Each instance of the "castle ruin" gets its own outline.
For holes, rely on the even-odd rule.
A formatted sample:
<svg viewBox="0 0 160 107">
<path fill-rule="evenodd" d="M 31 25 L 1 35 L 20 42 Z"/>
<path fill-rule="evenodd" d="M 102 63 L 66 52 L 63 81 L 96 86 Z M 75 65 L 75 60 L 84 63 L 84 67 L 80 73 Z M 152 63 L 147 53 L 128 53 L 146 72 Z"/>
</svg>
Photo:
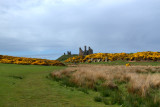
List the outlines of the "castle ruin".
<svg viewBox="0 0 160 107">
<path fill-rule="evenodd" d="M 94 54 L 93 53 L 93 48 L 92 50 L 89 46 L 87 51 L 87 47 L 85 45 L 84 47 L 84 52 L 80 47 L 79 50 L 79 55 L 83 55 L 81 56 L 86 55 Z"/>
<path fill-rule="evenodd" d="M 67 55 L 72 55 L 71 52 L 72 51 L 67 51 Z M 63 54 L 66 55 L 66 53 Z"/>
</svg>

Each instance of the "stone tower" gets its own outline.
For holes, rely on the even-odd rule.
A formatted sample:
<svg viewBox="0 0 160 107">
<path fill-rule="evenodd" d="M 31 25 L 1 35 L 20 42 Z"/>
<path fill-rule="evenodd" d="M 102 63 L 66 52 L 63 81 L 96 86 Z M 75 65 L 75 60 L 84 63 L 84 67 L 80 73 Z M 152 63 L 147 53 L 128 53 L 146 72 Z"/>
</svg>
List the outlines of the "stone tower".
<svg viewBox="0 0 160 107">
<path fill-rule="evenodd" d="M 67 51 L 67 55 L 71 55 L 71 51 Z"/>
<path fill-rule="evenodd" d="M 93 48 L 92 50 L 89 46 L 88 51 L 87 48 L 88 47 L 84 46 L 84 52 L 80 47 L 79 50 L 79 55 L 88 55 L 93 54 Z"/>
</svg>

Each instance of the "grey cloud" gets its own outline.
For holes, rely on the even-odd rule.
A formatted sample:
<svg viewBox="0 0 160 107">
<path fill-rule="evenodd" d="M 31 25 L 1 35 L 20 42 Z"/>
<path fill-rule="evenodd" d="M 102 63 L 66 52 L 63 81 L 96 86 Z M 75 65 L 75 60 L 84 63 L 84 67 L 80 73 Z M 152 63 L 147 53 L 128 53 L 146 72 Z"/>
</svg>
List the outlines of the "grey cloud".
<svg viewBox="0 0 160 107">
<path fill-rule="evenodd" d="M 11 3 L 7 4 L 6 0 L 1 0 L 0 5 L 0 9 L 4 11 L 0 11 L 0 51 L 8 50 L 9 51 L 42 51 L 44 52 L 50 50 L 62 52 L 68 50 L 73 50 L 73 52 L 78 53 L 78 47 L 85 45 L 89 45 L 94 48 L 95 52 L 125 52 L 148 51 L 148 50 L 155 51 L 159 51 L 159 44 L 160 34 L 159 30 L 160 24 L 159 17 L 160 19 L 160 1 L 156 0 L 129 0 L 122 0 L 123 2 L 114 0 L 109 5 L 109 1 L 101 0 L 88 0 L 87 2 L 78 0 L 76 4 L 68 2 L 64 2 L 61 0 L 57 0 L 52 3 L 51 0 L 47 0 L 50 2 L 45 2 L 41 0 L 34 1 L 30 0 L 26 3 L 26 0 L 15 0 Z"/>
</svg>

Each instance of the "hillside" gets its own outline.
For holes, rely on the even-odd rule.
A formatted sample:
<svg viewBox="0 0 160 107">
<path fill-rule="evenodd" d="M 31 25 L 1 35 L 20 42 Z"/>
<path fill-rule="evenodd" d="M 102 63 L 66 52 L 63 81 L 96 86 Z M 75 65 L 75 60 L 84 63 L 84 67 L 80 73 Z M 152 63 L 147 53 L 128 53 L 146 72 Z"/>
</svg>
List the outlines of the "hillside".
<svg viewBox="0 0 160 107">
<path fill-rule="evenodd" d="M 154 61 L 154 62 L 156 61 L 160 61 L 160 52 L 156 52 L 146 51 L 148 52 L 144 52 L 130 53 L 97 53 L 89 55 L 84 56 L 86 57 L 80 56 L 69 58 L 66 60 L 64 61 L 67 62 L 77 62 L 75 63 L 84 62 L 102 62 L 115 61 L 119 60 L 128 61 Z"/>
<path fill-rule="evenodd" d="M 73 57 L 78 56 L 78 54 L 75 54 L 71 55 L 63 55 L 56 60 L 60 61 L 64 61 L 68 59 L 69 58 Z"/>
<path fill-rule="evenodd" d="M 36 58 L 32 58 L 18 57 L 4 55 L 0 55 L 0 63 L 12 64 L 16 64 L 29 65 L 39 65 L 54 66 L 64 66 L 64 64 L 59 61 L 55 60 L 40 59 Z"/>
</svg>

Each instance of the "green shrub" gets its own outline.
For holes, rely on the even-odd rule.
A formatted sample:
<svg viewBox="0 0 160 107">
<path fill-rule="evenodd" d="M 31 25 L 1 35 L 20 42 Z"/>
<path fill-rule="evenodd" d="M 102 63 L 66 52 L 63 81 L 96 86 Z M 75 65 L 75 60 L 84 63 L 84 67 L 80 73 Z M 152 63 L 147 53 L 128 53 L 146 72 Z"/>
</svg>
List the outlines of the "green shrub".
<svg viewBox="0 0 160 107">
<path fill-rule="evenodd" d="M 85 94 L 89 94 L 88 89 L 86 88 L 80 88 L 77 90 L 84 92 Z"/>
<path fill-rule="evenodd" d="M 103 90 L 101 92 L 103 97 L 108 97 L 112 94 L 112 90 L 108 89 Z"/>
<path fill-rule="evenodd" d="M 102 102 L 102 97 L 98 96 L 96 96 L 95 98 L 94 96 L 94 101 L 98 102 Z"/>
<path fill-rule="evenodd" d="M 121 96 L 123 96 L 121 92 L 119 91 L 114 91 L 111 96 L 111 104 L 115 104 L 116 103 L 120 105 L 124 104 L 123 103 L 123 97 Z"/>
<path fill-rule="evenodd" d="M 104 98 L 103 99 L 103 103 L 106 105 L 111 105 L 111 103 L 110 99 Z"/>
</svg>

